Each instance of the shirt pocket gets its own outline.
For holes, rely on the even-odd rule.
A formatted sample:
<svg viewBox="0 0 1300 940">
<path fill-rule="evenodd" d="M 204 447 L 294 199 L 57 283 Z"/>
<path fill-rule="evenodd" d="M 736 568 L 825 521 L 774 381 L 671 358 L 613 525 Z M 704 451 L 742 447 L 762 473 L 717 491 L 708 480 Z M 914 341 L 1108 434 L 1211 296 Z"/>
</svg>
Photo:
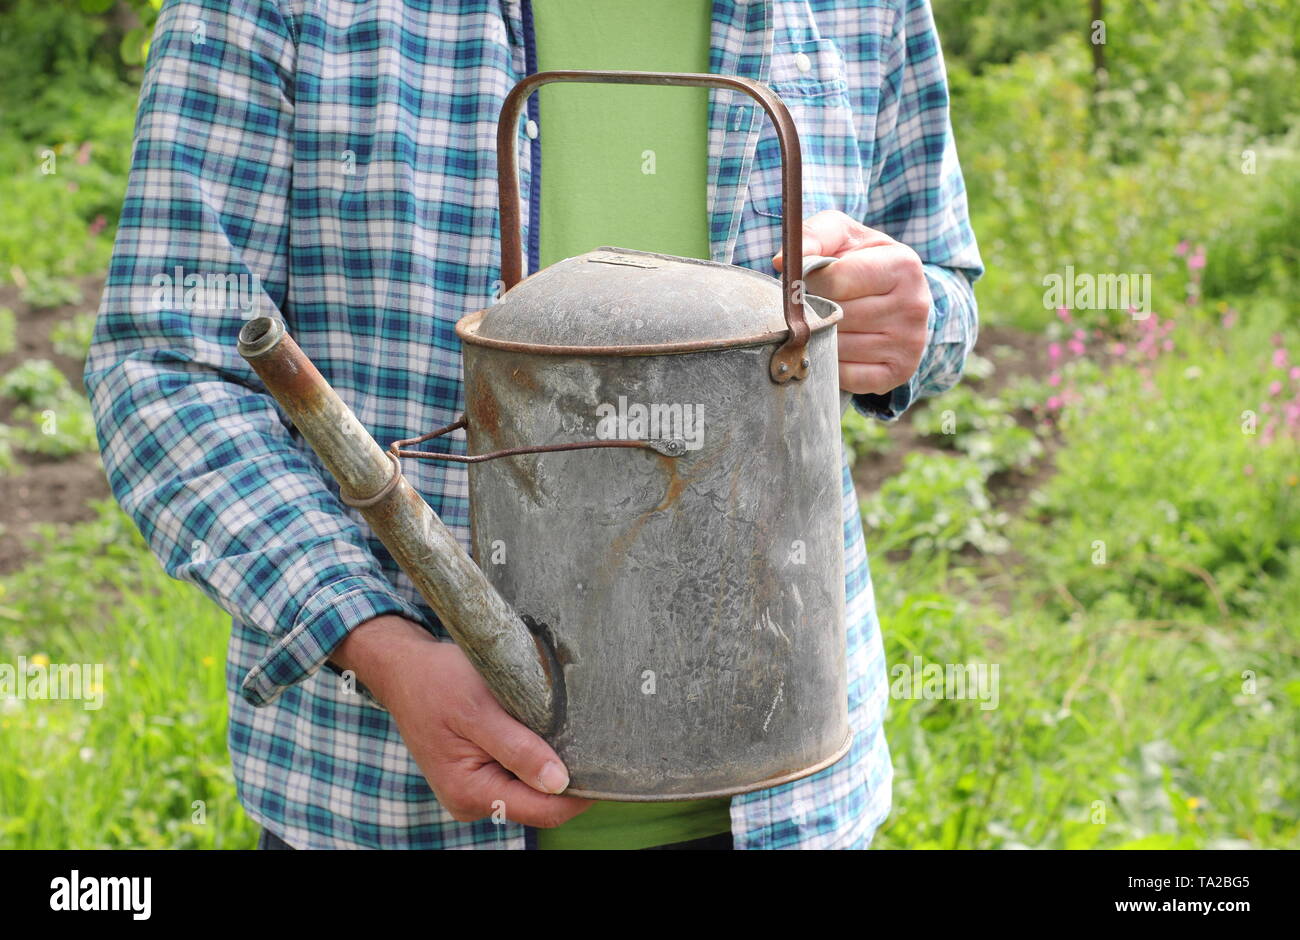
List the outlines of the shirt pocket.
<svg viewBox="0 0 1300 940">
<path fill-rule="evenodd" d="M 860 141 L 871 141 L 874 130 L 874 112 L 855 114 L 851 101 L 848 71 L 840 50 L 830 38 L 775 43 L 768 84 L 786 104 L 799 134 L 803 167 L 803 216 L 832 208 L 861 219 L 867 203 Z M 779 219 L 783 208 L 780 191 L 781 163 L 778 141 L 770 122 L 764 119 L 748 184 L 748 205 L 757 216 Z"/>
</svg>

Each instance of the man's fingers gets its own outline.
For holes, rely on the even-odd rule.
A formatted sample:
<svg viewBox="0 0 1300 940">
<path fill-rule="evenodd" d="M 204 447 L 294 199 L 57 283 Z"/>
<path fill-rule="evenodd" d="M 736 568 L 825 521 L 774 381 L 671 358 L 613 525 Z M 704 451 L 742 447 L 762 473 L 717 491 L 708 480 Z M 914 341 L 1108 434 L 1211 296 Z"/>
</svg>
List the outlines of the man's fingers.
<svg viewBox="0 0 1300 940">
<path fill-rule="evenodd" d="M 569 783 L 567 771 L 555 751 L 538 735 L 512 717 L 500 707 L 493 708 L 489 706 L 478 713 L 474 727 L 465 731 L 472 741 L 529 787 L 544 794 L 561 794 Z"/>
<path fill-rule="evenodd" d="M 837 210 L 826 210 L 810 217 L 803 222 L 803 254 L 810 255 L 840 256 L 847 252 L 866 247 L 895 244 L 894 240 L 884 233 L 869 227 Z M 783 254 L 779 251 L 773 261 L 778 270 L 782 270 Z"/>
<path fill-rule="evenodd" d="M 838 261 L 805 277 L 809 292 L 837 301 L 888 294 L 900 284 L 908 283 L 921 273 L 921 262 L 915 252 L 903 245 L 893 243 L 886 245 L 866 247 L 841 256 Z"/>
<path fill-rule="evenodd" d="M 924 337 L 913 343 L 899 343 L 893 336 L 877 333 L 843 332 L 838 334 L 838 354 L 840 370 L 840 383 L 843 390 L 858 393 L 870 392 L 883 393 L 904 384 L 914 373 L 924 349 Z"/>
<path fill-rule="evenodd" d="M 446 808 L 459 821 L 470 821 L 487 817 L 499 812 L 511 821 L 539 828 L 552 828 L 565 822 L 589 808 L 593 801 L 572 797 L 546 795 L 538 792 L 520 780 L 513 777 L 498 764 L 489 762 L 471 773 L 466 781 L 467 789 L 475 795 L 473 802 L 466 804 L 457 801 L 454 797 L 446 801 Z"/>
<path fill-rule="evenodd" d="M 913 334 L 910 339 L 923 343 L 925 338 L 925 324 L 929 307 L 927 300 L 924 296 L 903 296 L 896 292 L 880 296 L 869 296 L 839 301 L 845 316 L 839 327 L 841 333 L 888 333 L 900 338 L 908 334 Z"/>
<path fill-rule="evenodd" d="M 840 361 L 839 366 L 839 377 L 841 390 L 857 394 L 886 394 L 906 382 L 906 375 L 900 380 L 896 378 L 899 374 L 898 368 L 890 363 L 859 363 Z"/>
</svg>

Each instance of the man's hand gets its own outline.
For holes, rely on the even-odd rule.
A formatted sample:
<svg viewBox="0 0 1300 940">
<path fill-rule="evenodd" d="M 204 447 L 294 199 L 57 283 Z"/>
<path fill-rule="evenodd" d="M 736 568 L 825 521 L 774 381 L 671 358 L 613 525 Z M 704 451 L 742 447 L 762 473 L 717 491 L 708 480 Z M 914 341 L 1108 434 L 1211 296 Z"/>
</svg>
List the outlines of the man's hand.
<svg viewBox="0 0 1300 940">
<path fill-rule="evenodd" d="M 558 756 L 542 738 L 510 716 L 493 697 L 486 684 L 456 644 L 438 641 L 419 625 L 398 616 L 380 616 L 356 627 L 329 658 L 337 665 L 352 672 L 391 713 L 401 735 L 441 805 L 458 821 L 474 821 L 500 810 L 513 821 L 540 828 L 553 828 L 584 811 L 592 801 L 559 795 L 568 785 L 568 774 Z"/>
<path fill-rule="evenodd" d="M 803 225 L 803 254 L 835 257 L 840 260 L 805 277 L 807 292 L 838 302 L 845 313 L 838 329 L 839 375 L 841 389 L 847 392 L 885 394 L 908 381 L 920 363 L 927 341 L 927 324 L 932 298 L 919 256 L 912 249 L 838 211 L 826 210 L 807 219 Z M 783 258 L 779 252 L 773 263 L 781 271 Z"/>
</svg>

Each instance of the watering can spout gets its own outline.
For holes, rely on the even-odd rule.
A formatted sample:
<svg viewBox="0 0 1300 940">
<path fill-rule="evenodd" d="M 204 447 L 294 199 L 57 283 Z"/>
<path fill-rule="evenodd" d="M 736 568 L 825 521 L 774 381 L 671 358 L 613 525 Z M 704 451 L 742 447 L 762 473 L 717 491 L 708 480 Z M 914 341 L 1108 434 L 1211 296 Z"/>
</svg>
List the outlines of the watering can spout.
<svg viewBox="0 0 1300 940">
<path fill-rule="evenodd" d="M 546 631 L 523 620 L 499 594 L 433 510 L 403 477 L 397 457 L 379 446 L 286 331 L 282 320 L 262 316 L 246 323 L 239 333 L 238 349 L 339 484 L 342 500 L 359 511 L 407 575 L 507 711 L 539 734 L 547 735 L 561 722 L 563 705 L 562 678 Z"/>
</svg>

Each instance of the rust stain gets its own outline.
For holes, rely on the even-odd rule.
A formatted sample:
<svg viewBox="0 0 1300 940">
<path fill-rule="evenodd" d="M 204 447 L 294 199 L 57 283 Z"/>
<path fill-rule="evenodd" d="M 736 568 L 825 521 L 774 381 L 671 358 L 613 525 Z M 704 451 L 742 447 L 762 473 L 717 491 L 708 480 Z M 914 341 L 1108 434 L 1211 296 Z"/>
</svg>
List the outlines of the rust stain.
<svg viewBox="0 0 1300 940">
<path fill-rule="evenodd" d="M 473 378 L 468 396 L 467 405 L 471 425 L 478 431 L 495 439 L 500 427 L 500 413 L 497 401 L 491 390 L 490 384 L 479 374 Z"/>
<path fill-rule="evenodd" d="M 647 517 L 654 513 L 662 511 L 679 498 L 685 487 L 688 478 L 679 473 L 679 464 L 680 458 L 672 458 L 660 455 L 659 460 L 662 465 L 666 467 L 669 473 L 669 479 L 662 502 L 644 516 Z"/>
</svg>

